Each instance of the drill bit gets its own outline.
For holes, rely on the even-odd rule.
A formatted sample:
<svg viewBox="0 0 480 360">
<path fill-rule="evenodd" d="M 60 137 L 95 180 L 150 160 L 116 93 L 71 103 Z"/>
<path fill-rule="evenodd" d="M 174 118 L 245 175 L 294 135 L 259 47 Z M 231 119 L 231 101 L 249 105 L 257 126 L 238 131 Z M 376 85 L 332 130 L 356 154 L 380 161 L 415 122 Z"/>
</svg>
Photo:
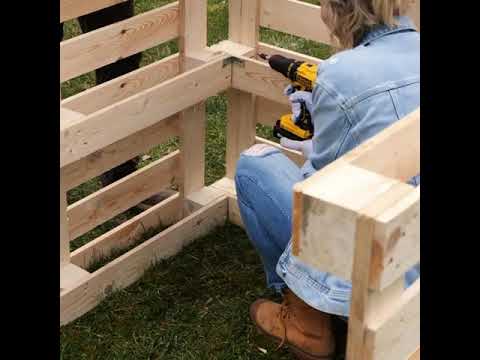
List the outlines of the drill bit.
<svg viewBox="0 0 480 360">
<path fill-rule="evenodd" d="M 268 61 L 270 57 L 268 54 L 260 53 L 256 54 L 262 59 Z"/>
</svg>

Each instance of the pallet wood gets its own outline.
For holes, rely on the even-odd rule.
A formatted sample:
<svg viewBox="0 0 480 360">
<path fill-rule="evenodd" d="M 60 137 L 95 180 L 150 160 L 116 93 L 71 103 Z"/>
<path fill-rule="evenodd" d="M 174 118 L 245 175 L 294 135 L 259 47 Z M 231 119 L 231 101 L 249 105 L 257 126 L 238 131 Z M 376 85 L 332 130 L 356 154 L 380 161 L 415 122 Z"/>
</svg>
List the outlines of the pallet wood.
<svg viewBox="0 0 480 360">
<path fill-rule="evenodd" d="M 127 1 L 128 0 L 91 0 L 87 1 L 67 0 L 60 0 L 60 22 L 64 22 L 105 8 L 117 4 Z"/>
<path fill-rule="evenodd" d="M 204 187 L 205 161 L 206 115 L 206 107 L 205 102 L 201 102 L 181 112 L 181 138 L 182 160 L 182 170 L 183 182 L 182 193 L 186 196 L 199 190 Z M 180 43 L 181 71 L 184 72 L 195 68 L 201 61 L 194 58 L 196 52 L 201 51 L 207 47 L 207 0 L 180 0 L 181 17 L 180 20 Z"/>
<path fill-rule="evenodd" d="M 79 93 L 62 101 L 62 106 L 84 114 L 88 115 L 150 88 L 174 77 L 179 74 L 179 54 L 174 54 L 163 59 L 99 85 Z"/>
<path fill-rule="evenodd" d="M 295 0 L 280 1 L 276 0 L 262 0 L 262 5 L 260 17 L 260 25 L 271 29 L 291 34 L 326 44 L 330 44 L 331 40 L 328 29 L 321 19 L 321 13 L 320 6 L 307 3 Z M 294 19 L 301 19 L 301 21 L 291 21 Z"/>
<path fill-rule="evenodd" d="M 166 227 L 182 219 L 182 203 L 179 194 L 174 194 L 165 200 L 125 222 L 81 247 L 71 253 L 71 263 L 76 265 L 84 269 L 88 269 L 92 264 L 101 259 L 110 257 L 113 251 L 123 250 L 134 244 L 144 232 L 151 228 Z"/>
<path fill-rule="evenodd" d="M 254 144 L 255 140 L 255 97 L 246 92 L 238 91 L 242 89 L 232 89 L 227 92 L 228 109 L 227 122 L 226 176 L 232 179 L 235 175 L 236 162 L 242 152 Z M 255 53 L 259 37 L 259 23 L 260 1 L 256 0 L 231 0 L 229 3 L 229 40 L 254 49 Z M 232 80 L 235 72 L 232 68 Z"/>
<path fill-rule="evenodd" d="M 331 41 L 319 16 L 320 7 L 295 0 L 229 0 L 229 39 L 207 48 L 206 41 L 207 1 L 183 0 L 62 42 L 62 81 L 165 41 L 178 37 L 180 52 L 157 62 L 61 101 L 61 295 L 61 324 L 68 323 L 94 307 L 113 290 L 127 286 L 138 279 L 152 263 L 176 253 L 186 244 L 228 219 L 242 227 L 233 179 L 237 160 L 241 152 L 254 143 L 267 143 L 280 149 L 300 166 L 304 160 L 300 152 L 285 150 L 278 144 L 255 136 L 255 123 L 271 125 L 283 114 L 290 111 L 283 89 L 288 82 L 255 57 L 257 52 L 276 53 L 311 62 L 323 61 L 258 41 L 258 28 L 263 26 L 326 43 Z M 402 273 L 419 259 L 419 190 L 402 183 L 419 169 L 419 114 L 418 110 L 297 186 L 294 193 L 294 250 L 305 262 L 341 272 L 354 283 L 348 360 L 419 358 L 418 321 L 419 282 L 404 293 L 400 285 Z M 158 162 L 72 205 L 67 219 L 66 191 L 179 134 L 181 138 L 181 150 L 164 170 Z M 229 103 L 227 133 L 227 176 L 208 187 L 204 186 L 205 99 L 226 90 Z M 127 221 L 70 254 L 68 243 L 71 238 L 100 223 L 167 184 L 166 178 L 175 172 L 179 191 L 161 203 Z M 315 254 L 318 245 L 308 228 L 301 225 L 307 221 L 316 226 L 324 223 L 338 230 L 337 244 L 332 242 L 336 238 L 321 229 L 335 249 L 329 254 L 331 263 L 321 261 Z M 86 270 L 100 258 L 110 256 L 114 251 L 132 246 L 147 227 L 170 226 L 170 227 L 91 274 Z M 63 18 L 111 5 L 117 0 L 94 0 L 82 4 L 61 0 Z M 148 188 L 142 188 L 142 176 L 151 171 L 156 173 L 144 179 Z M 301 23 L 289 21 L 293 16 L 303 18 Z M 356 178 L 356 182 L 345 182 L 345 177 Z M 344 256 L 339 262 L 335 259 L 342 251 Z M 72 8 L 67 16 L 66 4 Z"/>
<path fill-rule="evenodd" d="M 61 324 L 65 324 L 78 317 L 95 307 L 99 302 L 114 290 L 128 286 L 140 278 L 143 274 L 152 264 L 176 254 L 185 246 L 195 239 L 204 235 L 225 222 L 227 213 L 227 198 L 222 198 L 189 216 L 116 259 L 95 272 L 73 289 L 63 292 L 60 297 L 60 312 Z"/>
<path fill-rule="evenodd" d="M 82 199 L 68 207 L 69 227 L 70 240 L 72 240 L 119 214 L 138 204 L 151 196 L 156 194 L 174 184 L 178 175 L 179 151 L 176 151 L 117 181 Z"/>
<path fill-rule="evenodd" d="M 83 183 L 88 180 L 97 176 L 139 155 L 148 151 L 157 145 L 161 144 L 174 137 L 179 135 L 179 119 L 178 115 L 174 115 L 114 143 L 62 168 L 62 175 L 67 189 L 70 189 Z"/>
<path fill-rule="evenodd" d="M 232 80 L 232 87 L 239 90 L 266 98 L 278 103 L 286 105 L 290 105 L 288 98 L 284 94 L 284 90 L 289 83 L 284 76 L 273 70 L 264 62 L 244 57 L 239 57 L 242 63 L 237 63 L 233 65 Z"/>
<path fill-rule="evenodd" d="M 178 1 L 136 16 L 62 42 L 60 46 L 60 76 L 61 82 L 65 81 L 116 61 L 178 37 L 179 12 Z"/>
<path fill-rule="evenodd" d="M 63 167 L 136 132 L 161 120 L 173 115 L 186 108 L 194 105 L 205 99 L 229 88 L 230 87 L 231 71 L 228 67 L 223 67 L 223 58 L 201 66 L 123 100 L 94 113 L 88 116 L 81 122 L 70 127 L 62 129 L 60 133 L 61 165 Z"/>
</svg>

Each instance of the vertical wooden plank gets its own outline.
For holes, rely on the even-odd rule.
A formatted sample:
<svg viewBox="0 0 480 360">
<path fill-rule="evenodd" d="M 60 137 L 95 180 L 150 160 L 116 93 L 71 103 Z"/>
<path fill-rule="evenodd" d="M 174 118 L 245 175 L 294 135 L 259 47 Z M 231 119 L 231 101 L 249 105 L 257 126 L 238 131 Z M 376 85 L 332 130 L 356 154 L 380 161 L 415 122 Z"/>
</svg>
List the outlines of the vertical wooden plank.
<svg viewBox="0 0 480 360">
<path fill-rule="evenodd" d="M 233 178 L 235 174 L 236 164 L 241 152 L 255 143 L 255 96 L 235 89 L 230 89 L 227 93 L 228 104 L 227 129 L 226 170 L 226 177 Z M 229 40 L 257 49 L 259 36 L 259 0 L 229 0 Z"/>
<path fill-rule="evenodd" d="M 62 267 L 69 264 L 70 262 L 69 233 L 68 235 L 67 203 L 66 190 L 63 185 L 63 181 L 61 179 L 60 184 L 60 267 Z"/>
<path fill-rule="evenodd" d="M 205 102 L 202 102 L 182 112 L 180 117 L 181 125 L 182 178 L 183 182 L 182 192 L 185 197 L 203 188 L 204 184 L 205 162 L 205 146 L 206 112 Z M 180 57 L 180 72 L 188 71 L 198 63 L 192 56 L 194 52 L 202 50 L 207 46 L 207 0 L 180 0 L 180 35 L 179 39 Z"/>
</svg>

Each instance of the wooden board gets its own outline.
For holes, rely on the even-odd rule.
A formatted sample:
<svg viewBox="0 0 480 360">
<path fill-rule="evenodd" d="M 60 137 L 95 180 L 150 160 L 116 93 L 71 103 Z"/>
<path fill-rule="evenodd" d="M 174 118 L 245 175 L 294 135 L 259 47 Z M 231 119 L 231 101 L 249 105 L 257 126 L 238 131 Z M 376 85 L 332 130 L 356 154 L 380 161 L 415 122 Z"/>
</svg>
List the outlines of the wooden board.
<svg viewBox="0 0 480 360">
<path fill-rule="evenodd" d="M 113 251 L 124 249 L 134 244 L 147 230 L 161 226 L 169 226 L 182 218 L 182 207 L 181 200 L 178 193 L 157 204 L 152 207 L 97 238 L 89 242 L 71 253 L 71 262 L 76 265 L 82 268 L 87 269 L 94 263 L 100 259 L 109 257 Z"/>
<path fill-rule="evenodd" d="M 86 90 L 70 97 L 62 101 L 62 106 L 66 107 L 84 114 L 90 114 L 136 94 L 142 91 L 150 88 L 176 76 L 179 74 L 179 54 L 174 54 L 163 59 L 121 76 Z"/>
<path fill-rule="evenodd" d="M 178 37 L 179 15 L 178 1 L 122 21 L 109 25 L 62 42 L 60 46 L 60 78 L 61 82 L 65 81 L 121 59 L 150 48 Z"/>
<path fill-rule="evenodd" d="M 223 67 L 223 58 L 194 69 L 121 101 L 88 116 L 81 122 L 71 127 L 61 130 L 60 135 L 61 167 L 65 166 L 132 134 L 154 124 L 163 119 L 173 115 L 184 109 L 192 106 L 216 94 L 229 88 L 231 84 L 231 68 L 227 66 Z"/>
<path fill-rule="evenodd" d="M 182 183 L 181 192 L 185 196 L 200 190 L 204 187 L 205 167 L 206 116 L 206 107 L 205 102 L 200 102 L 180 113 L 181 122 L 182 176 Z M 202 60 L 193 58 L 194 54 L 199 51 L 203 51 L 207 45 L 207 0 L 180 0 L 181 17 L 180 18 L 180 40 L 179 44 L 181 60 L 181 71 L 187 71 L 195 68 L 198 64 L 202 64 Z"/>
<path fill-rule="evenodd" d="M 60 319 L 61 325 L 67 324 L 90 310 L 100 303 L 112 291 L 126 287 L 138 280 L 151 265 L 176 254 L 185 246 L 197 238 L 205 235 L 217 226 L 225 223 L 227 211 L 227 198 L 222 198 L 196 212 L 111 262 L 93 273 L 90 278 L 80 283 L 76 287 L 61 294 L 60 299 Z"/>
<path fill-rule="evenodd" d="M 64 22 L 99 10 L 107 7 L 127 1 L 128 0 L 90 0 L 86 1 L 82 0 L 60 0 L 60 22 Z"/>
<path fill-rule="evenodd" d="M 60 183 L 60 208 L 59 212 L 60 218 L 60 267 L 64 267 L 70 263 L 70 252 L 68 227 L 67 208 L 67 204 L 66 189 L 61 178 Z"/>
<path fill-rule="evenodd" d="M 302 261 L 323 271 L 332 273 L 346 280 L 350 280 L 352 271 L 358 212 L 392 189 L 397 187 L 402 189 L 404 196 L 413 190 L 411 186 L 357 167 L 348 164 L 326 173 L 320 170 L 321 176 L 317 177 L 315 182 L 307 186 L 303 183 L 296 187 L 295 192 L 301 192 L 302 200 L 300 204 L 294 203 L 294 208 L 301 217 L 300 224 L 294 221 L 293 241 L 298 252 L 295 253 Z"/>
<path fill-rule="evenodd" d="M 264 62 L 243 57 L 239 57 L 242 63 L 235 63 L 233 66 L 232 77 L 232 87 L 239 90 L 266 98 L 278 103 L 288 105 L 290 104 L 287 96 L 284 95 L 284 90 L 289 83 L 289 82 L 284 76 L 273 70 Z"/>
<path fill-rule="evenodd" d="M 227 136 L 228 142 L 226 152 L 226 176 L 232 179 L 235 175 L 236 169 L 236 165 L 242 151 L 246 150 L 255 143 L 255 129 L 254 100 L 250 94 L 245 92 L 234 89 L 230 89 L 227 93 L 227 97 L 229 104 L 227 111 Z"/>
<path fill-rule="evenodd" d="M 72 240 L 119 214 L 138 204 L 149 197 L 158 193 L 176 182 L 175 178 L 178 174 L 179 160 L 180 151 L 176 151 L 119 180 L 84 198 L 73 204 L 68 207 L 69 229 L 70 239 Z"/>
<path fill-rule="evenodd" d="M 260 25 L 271 29 L 291 34 L 322 43 L 329 44 L 331 43 L 330 33 L 327 27 L 322 20 L 321 15 L 321 10 L 320 6 L 315 5 L 295 0 L 262 0 L 261 4 L 260 21 Z"/>
<path fill-rule="evenodd" d="M 389 302 L 386 309 L 381 314 L 378 310 L 374 318 L 368 321 L 365 343 L 366 347 L 366 353 L 370 355 L 366 360 L 406 360 L 420 346 L 420 280 L 418 280 L 400 296 L 393 299 Z"/>
<path fill-rule="evenodd" d="M 178 115 L 173 116 L 160 121 L 155 124 L 114 143 L 62 168 L 61 171 L 67 189 L 71 189 L 131 159 L 138 155 L 147 152 L 157 145 L 161 144 L 174 137 L 179 135 L 179 122 Z"/>
<path fill-rule="evenodd" d="M 276 46 L 268 44 L 263 42 L 259 42 L 258 49 L 258 53 L 263 53 L 269 55 L 273 55 L 277 54 L 285 57 L 307 62 L 313 64 L 318 64 L 324 61 L 322 59 L 306 55 L 301 53 Z"/>
<path fill-rule="evenodd" d="M 91 274 L 83 269 L 73 264 L 68 264 L 60 269 L 60 293 L 66 291 L 75 287 L 79 283 L 89 278 Z"/>
<path fill-rule="evenodd" d="M 420 261 L 420 186 L 409 191 L 401 200 L 394 204 L 376 217 L 375 232 L 375 241 L 372 253 L 372 266 L 369 284 L 370 289 L 377 290 L 383 290 Z"/>
</svg>

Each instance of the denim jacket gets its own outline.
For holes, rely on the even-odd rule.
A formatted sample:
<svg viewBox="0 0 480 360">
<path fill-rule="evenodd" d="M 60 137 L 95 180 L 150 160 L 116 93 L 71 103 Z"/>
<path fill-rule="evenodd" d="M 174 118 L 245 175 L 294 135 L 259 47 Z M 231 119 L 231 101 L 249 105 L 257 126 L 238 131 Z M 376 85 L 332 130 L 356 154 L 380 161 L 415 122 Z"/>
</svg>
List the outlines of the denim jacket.
<svg viewBox="0 0 480 360">
<path fill-rule="evenodd" d="M 312 95 L 313 108 L 312 115 L 314 126 L 313 151 L 308 160 L 302 168 L 303 177 L 307 177 L 419 107 L 420 101 L 420 36 L 410 19 L 406 17 L 398 17 L 399 26 L 393 29 L 385 26 L 379 26 L 367 34 L 355 48 L 337 54 L 322 63 L 319 67 L 317 82 Z M 322 311 L 348 317 L 352 284 L 331 274 L 322 272 L 304 264 L 292 255 L 291 240 L 277 263 L 276 272 L 295 293 L 311 306 Z M 419 276 L 420 266 L 418 264 L 405 275 L 406 286 L 410 285 Z M 418 185 L 419 174 L 409 182 L 413 185 Z"/>
<path fill-rule="evenodd" d="M 312 117 L 314 125 L 313 151 L 302 169 L 304 176 L 309 176 L 398 120 L 420 107 L 420 37 L 409 17 L 397 17 L 399 26 L 393 29 L 385 26 L 379 26 L 368 33 L 355 48 L 341 52 L 320 64 L 317 77 L 317 82 L 312 94 Z"/>
</svg>

